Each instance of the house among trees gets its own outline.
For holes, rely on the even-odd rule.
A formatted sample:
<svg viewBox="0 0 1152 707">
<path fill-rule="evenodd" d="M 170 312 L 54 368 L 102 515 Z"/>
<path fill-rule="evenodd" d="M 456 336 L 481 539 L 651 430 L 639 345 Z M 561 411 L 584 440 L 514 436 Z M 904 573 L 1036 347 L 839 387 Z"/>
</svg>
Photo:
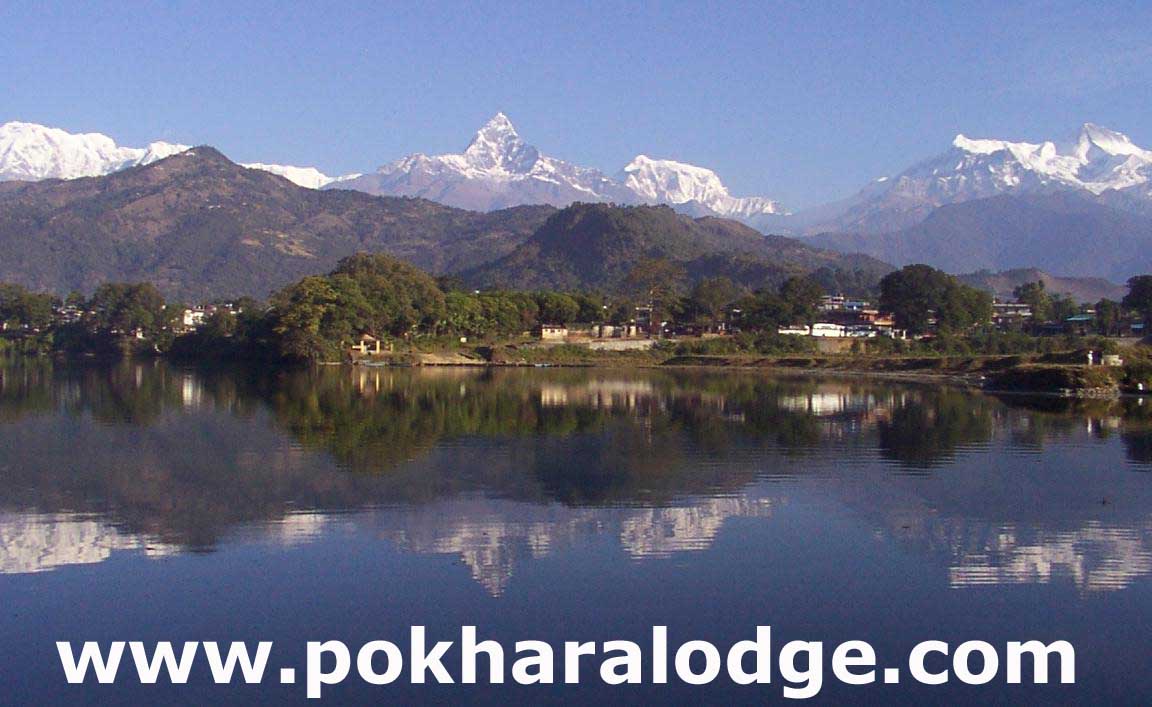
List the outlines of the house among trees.
<svg viewBox="0 0 1152 707">
<path fill-rule="evenodd" d="M 539 338 L 543 341 L 563 341 L 567 339 L 569 332 L 568 328 L 562 324 L 545 324 L 543 323 L 539 325 L 537 333 Z"/>
<path fill-rule="evenodd" d="M 370 355 L 382 353 L 381 342 L 378 338 L 369 334 L 365 333 L 360 336 L 359 341 L 351 346 L 351 352 L 363 355 Z"/>
<path fill-rule="evenodd" d="M 1007 302 L 996 300 L 993 304 L 993 324 L 1001 330 L 1018 330 L 1023 329 L 1026 323 L 1030 322 L 1033 316 L 1030 304 L 1019 302 Z"/>
<path fill-rule="evenodd" d="M 645 336 L 646 332 L 638 325 L 634 323 L 627 323 L 625 324 L 600 324 L 594 328 L 595 338 L 607 339 L 614 338 L 633 338 Z"/>
</svg>

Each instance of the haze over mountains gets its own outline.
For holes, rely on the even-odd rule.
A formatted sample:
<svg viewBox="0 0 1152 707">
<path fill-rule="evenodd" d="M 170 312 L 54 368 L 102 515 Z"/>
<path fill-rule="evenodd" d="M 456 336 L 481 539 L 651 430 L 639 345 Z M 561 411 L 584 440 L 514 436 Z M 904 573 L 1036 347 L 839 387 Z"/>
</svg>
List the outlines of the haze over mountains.
<svg viewBox="0 0 1152 707">
<path fill-rule="evenodd" d="M 365 174 L 330 177 L 317 168 L 260 163 L 246 165 L 277 174 L 309 189 L 354 190 L 383 196 L 411 196 L 473 211 L 494 211 L 521 205 L 566 206 L 575 202 L 609 202 L 626 205 L 665 204 L 694 217 L 719 216 L 738 220 L 765 233 L 812 237 L 810 244 L 847 253 L 860 252 L 896 265 L 924 262 L 952 272 L 1038 267 L 1058 275 L 1108 278 L 1116 282 L 1152 268 L 1152 152 L 1134 144 L 1126 135 L 1089 123 L 1070 141 L 1018 142 L 957 136 L 946 150 L 891 177 L 877 179 L 846 200 L 793 213 L 768 197 L 733 197 L 715 172 L 691 164 L 639 155 L 614 175 L 548 156 L 522 139 L 508 118 L 498 113 L 477 132 L 463 153 L 438 155 L 412 154 Z M 146 148 L 124 148 L 100 134 L 73 135 L 27 122 L 0 125 L 0 180 L 68 179 L 108 174 L 175 154 L 187 146 L 158 142 Z"/>
</svg>

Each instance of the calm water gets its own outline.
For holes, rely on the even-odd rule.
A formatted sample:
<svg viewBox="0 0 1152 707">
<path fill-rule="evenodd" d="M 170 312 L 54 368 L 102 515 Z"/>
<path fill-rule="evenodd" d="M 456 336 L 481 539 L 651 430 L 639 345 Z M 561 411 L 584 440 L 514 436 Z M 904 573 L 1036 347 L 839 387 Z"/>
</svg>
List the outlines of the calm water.
<svg viewBox="0 0 1152 707">
<path fill-rule="evenodd" d="M 844 380 L 785 380 L 746 374 L 532 370 L 323 370 L 290 374 L 190 371 L 150 363 L 98 369 L 27 364 L 0 368 L 0 673 L 6 702 L 304 701 L 304 686 L 212 687 L 202 662 L 187 687 L 66 685 L 54 649 L 55 640 L 273 640 L 272 667 L 303 666 L 305 642 L 335 638 L 352 645 L 382 638 L 405 642 L 409 625 L 426 624 L 432 638 L 456 640 L 463 623 L 500 642 L 629 639 L 647 645 L 650 625 L 667 624 L 674 644 L 699 637 L 727 646 L 769 623 L 777 640 L 869 640 L 883 665 L 899 665 L 920 640 L 1070 640 L 1077 649 L 1078 685 L 1008 688 L 1000 678 L 988 687 L 838 686 L 828 670 L 821 699 L 920 703 L 962 700 L 1148 703 L 1152 693 L 1152 402 L 1082 403 L 975 395 L 942 388 Z M 636 702 L 645 699 L 757 702 L 779 699 L 780 685 L 610 688 L 595 680 L 576 687 L 371 687 L 352 679 L 325 693 L 339 701 L 504 700 Z"/>
</svg>

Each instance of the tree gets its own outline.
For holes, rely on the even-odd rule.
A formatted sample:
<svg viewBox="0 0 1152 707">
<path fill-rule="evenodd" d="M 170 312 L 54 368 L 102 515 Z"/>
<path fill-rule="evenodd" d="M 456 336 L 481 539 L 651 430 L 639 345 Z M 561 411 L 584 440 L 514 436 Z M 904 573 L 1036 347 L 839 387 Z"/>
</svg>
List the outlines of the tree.
<svg viewBox="0 0 1152 707">
<path fill-rule="evenodd" d="M 946 331 L 958 331 L 988 320 L 992 312 L 991 297 L 988 293 L 964 285 L 950 275 L 926 265 L 918 264 L 907 266 L 884 277 L 880 284 L 880 307 L 894 315 L 897 326 L 915 333 L 927 332 L 934 315 L 938 327 Z"/>
<path fill-rule="evenodd" d="M 742 299 L 736 304 L 742 313 L 741 320 L 742 328 L 753 330 L 765 330 L 775 333 L 779 327 L 790 322 L 791 308 L 779 295 L 772 291 L 764 290 Z"/>
<path fill-rule="evenodd" d="M 1123 299 L 1122 303 L 1126 307 L 1137 311 L 1146 323 L 1152 323 L 1152 275 L 1141 275 L 1130 278 L 1127 282 L 1129 292 Z"/>
<path fill-rule="evenodd" d="M 1051 317 L 1053 322 L 1063 322 L 1068 318 L 1080 313 L 1080 308 L 1076 301 L 1070 297 L 1065 295 L 1055 295 L 1052 297 L 1051 310 Z"/>
<path fill-rule="evenodd" d="M 947 274 L 925 265 L 909 265 L 884 277 L 880 283 L 880 308 L 893 314 L 897 326 L 915 333 L 922 333 L 928 330 L 934 308 L 942 299 L 947 287 Z"/>
<path fill-rule="evenodd" d="M 449 332 L 457 335 L 462 334 L 470 336 L 487 334 L 489 326 L 480 301 L 477 296 L 460 291 L 451 291 L 445 295 L 445 313 L 443 323 L 445 329 Z"/>
<path fill-rule="evenodd" d="M 96 328 L 110 334 L 130 334 L 138 331 L 149 337 L 155 335 L 168 324 L 175 311 L 166 312 L 164 299 L 158 290 L 151 283 L 108 283 L 98 287 L 88 305 L 93 317 L 92 321 Z"/>
<path fill-rule="evenodd" d="M 273 331 L 279 338 L 279 355 L 290 359 L 313 360 L 331 352 L 329 344 L 326 340 L 325 320 L 338 303 L 337 293 L 324 276 L 309 276 L 273 295 L 272 301 L 275 320 Z"/>
<path fill-rule="evenodd" d="M 363 298 L 365 321 L 357 322 L 369 332 L 378 335 L 386 334 L 403 335 L 419 327 L 432 327 L 442 318 L 444 311 L 444 295 L 433 278 L 419 269 L 389 256 L 359 253 L 341 260 L 329 278 L 334 279 L 345 275 L 351 283 L 340 284 L 340 289 L 350 296 Z"/>
<path fill-rule="evenodd" d="M 625 286 L 638 304 L 652 307 L 650 325 L 651 331 L 655 332 L 662 321 L 662 316 L 670 311 L 676 302 L 686 277 L 686 272 L 682 266 L 664 258 L 648 258 L 637 263 L 629 272 L 625 279 Z"/>
<path fill-rule="evenodd" d="M 727 277 L 720 276 L 702 280 L 693 289 L 689 297 L 689 308 L 707 321 L 710 328 L 714 329 L 722 319 L 728 308 L 740 295 L 740 288 Z"/>
<path fill-rule="evenodd" d="M 815 319 L 819 310 L 824 291 L 818 283 L 809 277 L 794 277 L 789 278 L 782 283 L 779 289 L 779 294 L 781 298 L 790 309 L 790 317 L 791 323 L 800 323 L 811 325 Z"/>
<path fill-rule="evenodd" d="M 1119 302 L 1105 298 L 1098 301 L 1095 306 L 1095 315 L 1096 325 L 1098 333 L 1104 336 L 1114 336 L 1118 331 L 1123 314 L 1123 310 Z"/>
<path fill-rule="evenodd" d="M 206 339 L 214 339 L 231 338 L 238 330 L 238 318 L 231 312 L 222 308 L 218 308 L 207 316 L 200 328 Z"/>
<path fill-rule="evenodd" d="M 1046 291 L 1046 287 L 1043 281 L 1023 283 L 1013 289 L 1013 294 L 1017 302 L 1028 305 L 1032 313 L 1032 319 L 1034 323 L 1041 323 L 1049 321 L 1051 316 L 1051 298 Z"/>
<path fill-rule="evenodd" d="M 52 295 L 28 292 L 23 286 L 0 283 L 0 324 L 41 329 L 45 328 L 50 324 L 56 299 Z"/>
<path fill-rule="evenodd" d="M 605 319 L 607 306 L 607 302 L 603 296 L 598 294 L 592 294 L 578 293 L 573 295 L 579 306 L 579 310 L 576 321 L 588 323 L 596 323 L 601 322 Z"/>
<path fill-rule="evenodd" d="M 547 291 L 542 291 L 535 294 L 535 301 L 538 308 L 538 318 L 541 323 L 548 323 L 567 324 L 576 322 L 581 312 L 581 304 L 573 297 L 562 293 Z"/>
<path fill-rule="evenodd" d="M 992 317 L 992 297 L 989 292 L 962 285 L 953 279 L 944 292 L 936 308 L 936 317 L 938 325 L 941 329 L 951 332 L 963 331 L 977 324 L 987 322 Z"/>
</svg>

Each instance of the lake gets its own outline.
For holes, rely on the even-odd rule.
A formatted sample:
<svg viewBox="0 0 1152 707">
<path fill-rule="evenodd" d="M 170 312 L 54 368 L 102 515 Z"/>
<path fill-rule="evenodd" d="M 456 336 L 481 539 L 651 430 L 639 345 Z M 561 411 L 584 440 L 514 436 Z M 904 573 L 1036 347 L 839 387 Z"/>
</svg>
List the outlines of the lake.
<svg viewBox="0 0 1152 707">
<path fill-rule="evenodd" d="M 123 675 L 117 685 L 66 684 L 54 641 L 274 641 L 271 665 L 303 668 L 306 642 L 338 639 L 354 647 L 379 638 L 405 643 L 411 625 L 423 625 L 434 640 L 458 640 L 462 624 L 510 648 L 517 640 L 649 641 L 652 625 L 666 625 L 674 643 L 701 638 L 724 648 L 771 624 L 775 642 L 868 640 L 882 665 L 900 665 L 919 641 L 1069 640 L 1076 648 L 1076 685 L 1006 685 L 1002 676 L 988 684 L 844 686 L 827 673 L 817 701 L 1147 703 L 1152 695 L 1152 472 L 1152 400 L 1086 401 L 981 395 L 943 387 L 854 379 L 778 378 L 759 373 L 569 369 L 447 369 L 187 370 L 153 362 L 81 367 L 34 361 L 0 365 L 0 671 L 6 703 L 305 702 L 303 683 L 216 686 L 200 664 L 187 685 L 143 685 Z M 608 686 L 589 668 L 580 685 L 368 685 L 354 676 L 323 693 L 337 702 L 676 701 L 758 703 L 780 699 L 781 684 L 738 686 L 722 678 L 709 685 Z"/>
</svg>

